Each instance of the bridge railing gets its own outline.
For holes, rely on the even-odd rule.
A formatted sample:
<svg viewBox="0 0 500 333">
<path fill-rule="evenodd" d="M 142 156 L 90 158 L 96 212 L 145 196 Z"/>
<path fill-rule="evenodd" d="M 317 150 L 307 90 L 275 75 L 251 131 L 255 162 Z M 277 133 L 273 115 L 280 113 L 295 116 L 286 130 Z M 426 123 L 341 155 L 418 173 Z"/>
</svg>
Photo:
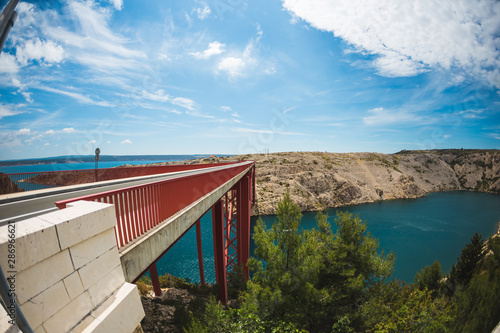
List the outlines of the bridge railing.
<svg viewBox="0 0 500 333">
<path fill-rule="evenodd" d="M 0 174 L 0 194 L 5 194 L 25 191 L 29 191 L 62 186 L 91 183 L 97 180 L 102 181 L 159 174 L 173 172 L 191 170 L 204 168 L 223 165 L 227 165 L 229 163 L 216 163 L 212 164 L 175 165 L 155 166 L 134 166 L 97 169 L 97 174 L 95 169 L 66 170 L 22 173 Z"/>
<path fill-rule="evenodd" d="M 68 203 L 83 200 L 114 204 L 117 220 L 115 231 L 118 249 L 133 241 L 165 220 L 205 195 L 211 192 L 242 172 L 252 167 L 254 163 L 250 163 L 238 163 L 221 170 L 186 176 L 105 192 L 61 201 L 55 203 L 58 208 L 63 209 Z"/>
</svg>

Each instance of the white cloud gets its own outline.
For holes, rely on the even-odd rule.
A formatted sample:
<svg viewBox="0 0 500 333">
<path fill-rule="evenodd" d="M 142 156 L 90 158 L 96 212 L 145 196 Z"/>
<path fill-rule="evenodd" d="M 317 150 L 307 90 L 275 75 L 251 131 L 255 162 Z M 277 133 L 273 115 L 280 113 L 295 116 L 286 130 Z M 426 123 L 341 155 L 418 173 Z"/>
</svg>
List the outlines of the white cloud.
<svg viewBox="0 0 500 333">
<path fill-rule="evenodd" d="M 259 27 L 258 36 L 255 40 L 251 40 L 247 45 L 241 55 L 237 57 L 231 56 L 225 57 L 219 62 L 218 66 L 218 70 L 226 72 L 232 79 L 239 77 L 245 76 L 247 72 L 256 67 L 258 62 L 255 55 L 255 42 L 259 40 L 262 35 Z"/>
<path fill-rule="evenodd" d="M 221 106 L 221 108 L 220 106 L 221 110 L 225 112 L 232 111 L 232 108 L 228 106 Z"/>
<path fill-rule="evenodd" d="M 4 117 L 16 115 L 21 113 L 20 111 L 16 110 L 16 107 L 12 105 L 8 104 L 4 104 L 0 103 L 0 119 L 2 119 Z"/>
<path fill-rule="evenodd" d="M 168 102 L 174 105 L 182 107 L 192 111 L 198 109 L 198 104 L 193 100 L 188 98 L 182 97 L 173 97 L 165 93 L 165 90 L 159 89 L 154 92 L 150 92 L 143 90 L 140 97 L 154 101 L 163 102 Z M 174 111 L 170 112 L 179 113 Z"/>
<path fill-rule="evenodd" d="M 183 107 L 189 110 L 194 110 L 198 108 L 198 107 L 195 101 L 191 99 L 182 97 L 176 97 L 171 100 L 171 103 L 175 105 Z"/>
<path fill-rule="evenodd" d="M 500 89 L 500 56 L 498 49 L 500 38 L 498 31 L 498 18 L 500 14 L 500 3 L 496 1 L 466 0 L 449 0 L 437 1 L 419 0 L 398 2 L 390 0 L 371 1 L 353 0 L 283 0 L 283 7 L 318 29 L 331 32 L 337 37 L 341 38 L 353 46 L 354 51 L 376 55 L 377 59 L 372 63 L 382 76 L 411 76 L 435 68 L 447 70 L 457 69 L 462 73 L 455 73 L 459 78 L 465 74 L 483 78 Z"/>
<path fill-rule="evenodd" d="M 87 143 L 89 144 L 94 144 L 98 141 L 94 140 L 92 140 Z"/>
<path fill-rule="evenodd" d="M 77 2 L 70 2 L 69 7 L 70 13 L 80 26 L 81 30 L 77 36 L 76 40 L 68 42 L 76 46 L 80 46 L 84 49 L 88 48 L 101 51 L 123 57 L 128 58 L 145 58 L 146 56 L 143 52 L 136 49 L 124 47 L 129 41 L 125 38 L 114 33 L 108 26 L 109 17 L 107 13 L 92 7 L 92 2 L 83 3 Z"/>
<path fill-rule="evenodd" d="M 259 42 L 263 35 L 261 28 L 257 25 L 257 36 L 248 42 L 243 51 L 235 52 L 231 52 L 226 56 L 221 59 L 218 63 L 217 67 L 217 71 L 226 73 L 230 79 L 235 79 L 246 76 L 251 73 L 263 73 L 267 75 L 271 75 L 277 73 L 272 60 L 262 58 L 259 54 Z"/>
<path fill-rule="evenodd" d="M 0 73 L 14 74 L 18 72 L 19 68 L 15 58 L 16 57 L 5 52 L 0 54 Z"/>
<path fill-rule="evenodd" d="M 209 6 L 205 4 L 203 8 L 199 8 L 193 9 L 193 13 L 194 11 L 196 13 L 198 18 L 202 20 L 206 19 L 210 14 L 211 12 L 211 10 Z"/>
<path fill-rule="evenodd" d="M 43 137 L 43 135 L 41 134 L 37 134 L 39 135 L 34 135 L 30 138 L 25 140 L 26 143 L 32 143 L 32 142 L 41 140 Z"/>
<path fill-rule="evenodd" d="M 44 146 L 49 146 L 51 144 L 49 143 L 45 143 Z"/>
<path fill-rule="evenodd" d="M 261 134 L 271 134 L 284 135 L 299 136 L 303 136 L 307 134 L 296 132 L 276 131 L 271 130 L 259 129 L 253 129 L 237 127 L 238 128 L 233 128 L 232 131 L 240 133 Z"/>
<path fill-rule="evenodd" d="M 38 86 L 39 89 L 59 94 L 67 96 L 72 98 L 83 104 L 95 105 L 105 107 L 113 107 L 116 106 L 105 101 L 97 101 L 88 96 L 86 96 L 77 92 L 61 90 L 59 89 L 43 86 Z"/>
<path fill-rule="evenodd" d="M 65 55 L 64 49 L 59 45 L 50 40 L 46 41 L 42 41 L 38 38 L 34 38 L 25 42 L 24 45 L 21 45 L 16 48 L 16 59 L 21 65 L 26 66 L 30 60 L 43 61 L 47 63 L 60 63 L 64 59 Z"/>
<path fill-rule="evenodd" d="M 130 70 L 138 67 L 138 62 L 133 59 L 126 59 L 118 57 L 111 55 L 99 55 L 97 54 L 91 55 L 84 52 L 75 55 L 75 59 L 82 64 L 91 68 L 99 69 L 99 70 L 107 72 L 111 70 L 119 70 L 126 69 Z"/>
<path fill-rule="evenodd" d="M 186 114 L 192 116 L 192 117 L 203 118 L 210 119 L 214 119 L 215 117 L 211 115 L 207 115 L 199 112 L 200 111 L 194 110 L 192 111 L 186 111 Z"/>
<path fill-rule="evenodd" d="M 33 4 L 21 1 L 16 7 L 16 12 L 19 13 L 14 26 L 17 30 L 17 28 L 21 28 L 25 29 L 27 27 L 36 23 L 35 5 Z"/>
<path fill-rule="evenodd" d="M 482 114 L 486 110 L 482 109 L 474 110 L 475 109 L 467 109 L 469 110 L 464 110 L 456 113 L 456 115 L 460 116 L 466 119 L 482 119 L 485 117 L 480 115 Z"/>
<path fill-rule="evenodd" d="M 427 71 L 426 67 L 421 63 L 413 61 L 407 57 L 400 54 L 396 52 L 388 51 L 384 55 L 373 61 L 374 66 L 379 69 L 379 73 L 384 76 L 390 77 L 409 76 L 414 76 L 420 73 Z"/>
<path fill-rule="evenodd" d="M 31 143 L 35 141 L 40 140 L 44 137 L 43 136 L 42 134 L 37 134 L 39 135 L 33 135 L 29 138 L 24 141 L 27 143 Z"/>
<path fill-rule="evenodd" d="M 400 123 L 420 121 L 422 118 L 417 117 L 413 114 L 408 112 L 402 111 L 397 111 L 387 110 L 381 107 L 372 109 L 367 111 L 372 115 L 368 116 L 362 118 L 365 124 L 370 126 L 373 125 L 383 125 L 395 123 Z"/>
<path fill-rule="evenodd" d="M 264 73 L 267 75 L 273 75 L 277 73 L 276 67 L 275 67 L 273 63 L 271 63 L 264 69 Z"/>
<path fill-rule="evenodd" d="M 121 141 L 121 144 L 132 144 L 132 141 L 128 139 L 123 140 L 125 141 Z"/>
<path fill-rule="evenodd" d="M 168 107 L 164 107 L 155 105 L 151 105 L 141 102 L 136 102 L 137 106 L 142 107 L 140 108 L 155 110 L 159 110 L 171 113 L 177 114 L 181 114 L 183 113 L 179 111 Z"/>
<path fill-rule="evenodd" d="M 263 35 L 263 32 L 261 28 L 260 24 L 257 24 L 257 40 L 258 42 Z"/>
<path fill-rule="evenodd" d="M 25 99 L 28 103 L 33 103 L 33 100 L 31 96 L 32 96 L 32 93 L 30 92 L 23 91 L 20 89 L 19 91 L 21 94 Z"/>
<path fill-rule="evenodd" d="M 22 142 L 21 142 L 19 133 L 16 131 L 17 132 L 11 131 L 7 131 L 3 132 L 0 132 L 0 148 L 5 148 L 10 149 L 15 147 L 19 147 L 23 146 Z"/>
<path fill-rule="evenodd" d="M 68 128 L 64 128 L 61 130 L 55 130 L 51 129 L 44 132 L 44 135 L 48 136 L 52 136 L 58 134 L 66 134 L 77 133 L 77 131 L 72 127 Z M 94 139 L 93 141 L 95 141 Z M 89 143 L 91 143 L 90 141 Z"/>
<path fill-rule="evenodd" d="M 142 98 L 145 98 L 150 100 L 162 102 L 166 102 L 170 100 L 170 96 L 167 94 L 166 94 L 164 90 L 160 89 L 159 89 L 154 92 L 149 92 L 145 90 L 144 90 L 141 92 Z"/>
<path fill-rule="evenodd" d="M 33 23 L 41 28 L 41 33 L 47 39 L 62 46 L 66 55 L 69 59 L 92 69 L 102 72 L 108 72 L 116 70 L 130 69 L 139 70 L 144 68 L 144 60 L 148 56 L 137 47 L 131 47 L 131 41 L 111 30 L 109 24 L 111 17 L 111 11 L 100 8 L 95 1 L 69 1 L 64 8 L 64 16 L 59 16 L 50 10 L 37 10 L 35 15 L 40 24 Z M 121 0 L 111 0 L 116 9 L 120 10 L 123 4 Z M 66 24 L 66 20 L 72 22 L 71 27 Z"/>
<path fill-rule="evenodd" d="M 239 118 L 240 116 L 237 112 L 233 112 L 235 113 L 232 113 L 232 116 L 236 118 Z"/>
<path fill-rule="evenodd" d="M 189 53 L 192 55 L 196 58 L 199 59 L 207 59 L 214 55 L 220 54 L 224 52 L 224 50 L 225 44 L 221 43 L 217 41 L 215 41 L 210 43 L 207 49 L 202 52 Z"/>
<path fill-rule="evenodd" d="M 21 135 L 29 135 L 31 133 L 30 129 L 26 128 L 22 128 L 24 129 L 21 129 L 17 132 Z"/>
<path fill-rule="evenodd" d="M 246 64 L 244 59 L 242 58 L 230 57 L 226 57 L 221 60 L 218 65 L 218 70 L 226 72 L 230 77 L 234 78 L 238 77 L 243 76 L 245 67 L 247 67 L 247 64 Z"/>
<path fill-rule="evenodd" d="M 122 9 L 123 5 L 123 0 L 110 0 L 113 5 L 115 8 L 116 9 L 120 11 Z"/>
</svg>

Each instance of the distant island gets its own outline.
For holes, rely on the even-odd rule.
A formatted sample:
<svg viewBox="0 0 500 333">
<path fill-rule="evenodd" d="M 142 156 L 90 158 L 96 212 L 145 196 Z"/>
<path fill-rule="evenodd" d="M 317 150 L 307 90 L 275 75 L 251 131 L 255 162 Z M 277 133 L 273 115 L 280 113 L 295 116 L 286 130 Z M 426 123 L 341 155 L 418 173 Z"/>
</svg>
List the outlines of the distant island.
<svg viewBox="0 0 500 333">
<path fill-rule="evenodd" d="M 76 163 L 95 162 L 95 155 L 71 155 L 69 156 L 63 156 L 31 159 L 15 160 L 0 161 L 0 166 L 8 166 L 31 165 L 48 164 L 71 163 Z M 130 161 L 152 161 L 156 160 L 161 161 L 175 161 L 191 159 L 205 158 L 211 156 L 208 154 L 193 154 L 189 155 L 100 155 L 100 162 Z M 215 156 L 221 156 L 220 154 Z"/>
</svg>

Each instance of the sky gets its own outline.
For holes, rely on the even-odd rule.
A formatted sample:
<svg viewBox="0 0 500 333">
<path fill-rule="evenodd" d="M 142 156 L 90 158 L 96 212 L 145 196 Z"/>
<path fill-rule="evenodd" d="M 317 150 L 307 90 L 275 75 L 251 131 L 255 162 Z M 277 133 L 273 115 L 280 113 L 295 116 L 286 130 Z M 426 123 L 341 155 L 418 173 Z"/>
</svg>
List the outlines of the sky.
<svg viewBox="0 0 500 333">
<path fill-rule="evenodd" d="M 0 56 L 0 160 L 22 159 L 69 155 L 92 155 L 98 146 L 102 155 L 181 154 L 240 154 L 291 151 L 368 152 L 392 153 L 405 149 L 478 148 L 500 149 L 500 2 L 491 0 L 210 0 L 106 0 L 99 1 L 67 0 L 63 1 L 20 1 L 16 8 L 18 16 Z M 0 0 L 2 9 L 8 1 Z"/>
</svg>

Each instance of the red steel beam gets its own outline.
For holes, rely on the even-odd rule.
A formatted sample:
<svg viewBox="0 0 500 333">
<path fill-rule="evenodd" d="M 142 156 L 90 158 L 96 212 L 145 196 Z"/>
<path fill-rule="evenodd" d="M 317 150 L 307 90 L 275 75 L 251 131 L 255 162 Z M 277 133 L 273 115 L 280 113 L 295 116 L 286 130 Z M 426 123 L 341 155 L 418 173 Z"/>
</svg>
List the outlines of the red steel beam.
<svg viewBox="0 0 500 333">
<path fill-rule="evenodd" d="M 219 288 L 219 298 L 222 304 L 227 304 L 228 295 L 227 292 L 227 265 L 225 256 L 224 241 L 224 218 L 223 205 L 222 200 L 218 200 L 216 204 L 212 208 L 213 238 L 214 236 L 214 254 L 215 264 L 216 280 L 218 284 Z"/>
<path fill-rule="evenodd" d="M 151 283 L 152 281 L 153 289 L 156 297 L 157 296 L 161 296 L 162 293 L 159 281 L 156 265 L 156 262 L 155 262 L 150 266 L 149 270 L 151 278 Z"/>
<path fill-rule="evenodd" d="M 247 173 L 240 181 L 240 191 L 238 200 L 240 203 L 238 207 L 238 216 L 239 218 L 238 223 L 239 227 L 238 232 L 239 261 L 243 266 L 246 278 L 248 279 L 249 275 L 249 271 L 247 266 L 247 262 L 249 258 L 250 234 L 250 225 L 251 203 L 251 176 Z"/>
<path fill-rule="evenodd" d="M 196 223 L 196 236 L 197 240 L 198 260 L 199 265 L 200 281 L 201 285 L 205 285 L 204 266 L 203 260 L 202 243 L 201 232 L 200 219 L 198 219 Z"/>
</svg>

